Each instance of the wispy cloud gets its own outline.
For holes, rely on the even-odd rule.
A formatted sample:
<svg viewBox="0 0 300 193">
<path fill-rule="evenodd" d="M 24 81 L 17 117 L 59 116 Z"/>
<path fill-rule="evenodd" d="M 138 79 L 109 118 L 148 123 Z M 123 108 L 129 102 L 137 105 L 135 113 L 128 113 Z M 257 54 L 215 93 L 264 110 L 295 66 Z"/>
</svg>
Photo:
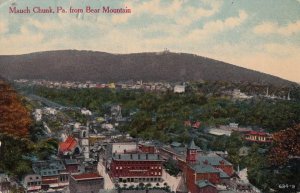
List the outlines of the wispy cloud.
<svg viewBox="0 0 300 193">
<path fill-rule="evenodd" d="M 300 32 L 300 20 L 297 20 L 299 21 L 288 23 L 287 25 L 281 26 L 277 23 L 271 22 L 264 22 L 254 27 L 253 32 L 259 35 L 264 35 L 275 34 L 279 35 L 288 36 L 296 34 Z"/>
<path fill-rule="evenodd" d="M 246 20 L 248 16 L 246 12 L 244 10 L 240 10 L 239 13 L 240 14 L 236 17 L 230 17 L 224 20 L 221 20 L 211 21 L 204 24 L 203 28 L 199 29 L 196 29 L 189 34 L 187 38 L 189 39 L 187 40 L 195 41 L 201 39 L 206 39 L 214 35 L 224 31 L 232 29 L 240 25 Z"/>
</svg>

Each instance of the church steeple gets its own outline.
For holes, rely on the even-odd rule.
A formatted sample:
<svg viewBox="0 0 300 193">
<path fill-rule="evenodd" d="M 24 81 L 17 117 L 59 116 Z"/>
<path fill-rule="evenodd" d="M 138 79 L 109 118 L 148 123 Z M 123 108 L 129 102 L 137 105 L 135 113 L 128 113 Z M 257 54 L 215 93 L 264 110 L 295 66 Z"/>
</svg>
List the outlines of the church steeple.
<svg viewBox="0 0 300 193">
<path fill-rule="evenodd" d="M 195 163 L 197 158 L 197 149 L 198 149 L 194 142 L 194 140 L 192 140 L 189 145 L 187 149 L 186 162 L 189 163 Z"/>
</svg>

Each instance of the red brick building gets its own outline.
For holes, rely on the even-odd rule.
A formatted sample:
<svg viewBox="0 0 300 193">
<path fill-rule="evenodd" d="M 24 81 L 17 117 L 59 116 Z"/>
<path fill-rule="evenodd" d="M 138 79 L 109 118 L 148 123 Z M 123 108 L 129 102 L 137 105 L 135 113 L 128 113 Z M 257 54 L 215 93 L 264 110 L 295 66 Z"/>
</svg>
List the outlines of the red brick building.
<svg viewBox="0 0 300 193">
<path fill-rule="evenodd" d="M 85 174 L 71 175 L 70 177 L 69 188 L 71 193 L 97 193 L 102 189 L 104 188 L 104 178 L 98 174 L 96 173 L 83 173 Z"/>
<path fill-rule="evenodd" d="M 150 144 L 140 143 L 138 146 L 139 151 L 145 153 L 152 154 L 156 153 L 156 149 L 154 145 Z"/>
<path fill-rule="evenodd" d="M 147 154 L 143 153 L 139 154 L 113 154 L 112 161 L 110 167 L 110 175 L 115 181 L 120 182 L 152 182 L 161 181 L 162 173 L 162 167 L 163 161 L 160 156 L 161 155 L 155 154 Z"/>
<path fill-rule="evenodd" d="M 223 180 L 227 180 L 233 173 L 233 165 L 221 157 L 216 155 L 208 156 L 202 155 L 198 155 L 197 151 L 197 147 L 193 141 L 188 145 L 186 159 L 187 160 L 179 159 L 179 164 L 184 174 L 187 185 L 187 189 L 192 193 L 198 193 L 202 192 L 213 193 L 217 192 L 215 185 L 220 184 Z"/>
</svg>

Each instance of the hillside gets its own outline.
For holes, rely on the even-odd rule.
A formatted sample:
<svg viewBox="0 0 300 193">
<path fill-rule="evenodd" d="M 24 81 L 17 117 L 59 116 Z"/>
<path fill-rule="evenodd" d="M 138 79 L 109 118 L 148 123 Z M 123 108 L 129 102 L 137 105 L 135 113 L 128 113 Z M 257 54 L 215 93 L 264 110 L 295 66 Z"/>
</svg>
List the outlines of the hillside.
<svg viewBox="0 0 300 193">
<path fill-rule="evenodd" d="M 112 54 L 101 52 L 86 51 L 66 50 L 61 51 L 54 51 L 40 52 L 22 55 L 0 56 L 0 74 L 9 79 L 39 79 L 58 80 L 81 81 L 87 80 L 104 82 L 133 80 L 156 81 L 169 81 L 173 82 L 178 81 L 200 80 L 213 81 L 243 81 L 263 83 L 278 85 L 290 85 L 292 82 L 270 75 L 236 66 L 223 62 L 191 54 L 166 52 L 162 53 L 146 53 L 124 54 Z"/>
</svg>

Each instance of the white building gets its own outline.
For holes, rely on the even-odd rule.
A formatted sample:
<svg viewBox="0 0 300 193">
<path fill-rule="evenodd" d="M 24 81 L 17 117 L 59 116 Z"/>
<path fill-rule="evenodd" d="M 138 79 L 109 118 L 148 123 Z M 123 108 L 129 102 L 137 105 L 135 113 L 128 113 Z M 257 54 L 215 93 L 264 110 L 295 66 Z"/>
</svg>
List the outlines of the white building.
<svg viewBox="0 0 300 193">
<path fill-rule="evenodd" d="M 82 125 L 78 122 L 77 121 L 74 125 L 74 126 L 75 129 L 79 129 L 81 126 Z"/>
<path fill-rule="evenodd" d="M 42 117 L 42 110 L 40 109 L 36 109 L 34 113 L 35 120 L 37 121 L 41 121 Z"/>
<path fill-rule="evenodd" d="M 238 128 L 239 124 L 237 123 L 229 123 L 229 127 L 232 128 Z"/>
<path fill-rule="evenodd" d="M 105 123 L 101 125 L 101 128 L 104 129 L 111 131 L 114 131 L 115 129 L 113 125 L 108 123 Z"/>
<path fill-rule="evenodd" d="M 218 136 L 227 135 L 225 136 L 230 136 L 232 132 L 231 130 L 226 130 L 214 128 L 213 128 L 209 130 L 209 134 L 215 135 Z"/>
<path fill-rule="evenodd" d="M 120 153 L 133 152 L 137 151 L 138 147 L 137 148 L 137 143 L 113 143 L 112 146 L 112 153 L 118 153 L 116 154 Z"/>
<path fill-rule="evenodd" d="M 234 89 L 232 93 L 233 98 L 240 99 L 249 99 L 253 97 L 254 96 L 249 96 L 242 92 L 238 89 Z"/>
<path fill-rule="evenodd" d="M 44 109 L 44 112 L 47 114 L 56 115 L 57 112 L 56 109 L 48 107 Z"/>
<path fill-rule="evenodd" d="M 89 110 L 84 108 L 85 109 L 81 109 L 81 114 L 86 115 L 87 115 L 91 116 L 92 114 L 93 113 Z"/>
<path fill-rule="evenodd" d="M 89 139 L 89 128 L 87 127 L 81 127 L 80 136 L 80 140 L 79 138 L 80 145 L 82 149 L 82 152 L 86 161 L 87 160 L 90 158 L 90 154 Z"/>
<path fill-rule="evenodd" d="M 185 86 L 183 85 L 175 85 L 174 88 L 174 93 L 184 93 L 185 91 Z"/>
</svg>

